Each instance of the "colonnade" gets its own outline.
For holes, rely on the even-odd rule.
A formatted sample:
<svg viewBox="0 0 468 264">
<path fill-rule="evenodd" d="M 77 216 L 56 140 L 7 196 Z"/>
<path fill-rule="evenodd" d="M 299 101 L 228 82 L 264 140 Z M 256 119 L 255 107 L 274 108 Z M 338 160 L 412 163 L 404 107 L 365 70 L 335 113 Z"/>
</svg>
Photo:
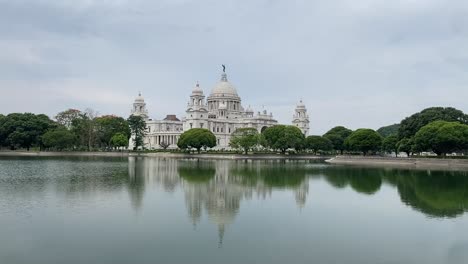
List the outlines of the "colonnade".
<svg viewBox="0 0 468 264">
<path fill-rule="evenodd" d="M 155 135 L 149 136 L 149 148 L 154 148 L 156 149 L 161 148 L 160 145 L 163 142 L 168 143 L 170 147 L 171 146 L 175 146 L 180 136 L 180 134 L 176 135 Z"/>
</svg>

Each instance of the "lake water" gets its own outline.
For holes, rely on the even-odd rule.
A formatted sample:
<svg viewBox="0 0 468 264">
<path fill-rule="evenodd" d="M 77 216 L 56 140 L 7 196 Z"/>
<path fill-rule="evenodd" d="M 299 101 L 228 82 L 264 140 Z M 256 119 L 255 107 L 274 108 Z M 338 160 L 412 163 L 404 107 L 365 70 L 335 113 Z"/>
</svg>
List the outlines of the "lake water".
<svg viewBox="0 0 468 264">
<path fill-rule="evenodd" d="M 468 263 L 468 173 L 331 166 L 320 162 L 300 161 L 219 161 L 146 158 L 4 158 L 0 159 L 0 264 L 29 263 L 164 263 L 345 263 L 349 264 L 382 263 L 423 264 Z"/>
</svg>

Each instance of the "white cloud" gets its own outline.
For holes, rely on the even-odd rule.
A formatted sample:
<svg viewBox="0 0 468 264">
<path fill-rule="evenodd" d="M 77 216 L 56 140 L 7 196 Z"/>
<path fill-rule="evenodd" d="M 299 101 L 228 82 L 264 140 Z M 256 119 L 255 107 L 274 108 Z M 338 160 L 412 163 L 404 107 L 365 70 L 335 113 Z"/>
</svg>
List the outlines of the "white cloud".
<svg viewBox="0 0 468 264">
<path fill-rule="evenodd" d="M 420 0 L 388 1 L 384 0 L 298 1 L 187 1 L 144 1 L 69 0 L 63 1 L 42 0 L 0 1 L 0 88 L 9 98 L 0 98 L 0 112 L 23 111 L 44 111 L 50 114 L 75 105 L 91 107 L 102 112 L 127 115 L 135 94 L 140 90 L 145 94 L 152 115 L 159 118 L 168 113 L 182 115 L 193 84 L 199 80 L 207 94 L 219 77 L 220 63 L 228 64 L 229 79 L 236 85 L 245 105 L 264 106 L 282 122 L 289 123 L 295 103 L 301 98 L 308 104 L 314 133 L 323 133 L 333 125 L 343 124 L 353 128 L 362 127 L 377 128 L 382 125 L 393 123 L 414 112 L 431 105 L 452 105 L 468 112 L 468 106 L 463 100 L 466 96 L 468 57 L 468 3 L 464 1 Z M 32 100 L 26 104 L 23 96 L 11 91 L 12 87 L 27 95 L 35 95 L 39 89 L 47 91 L 40 97 L 46 104 L 39 105 Z"/>
</svg>

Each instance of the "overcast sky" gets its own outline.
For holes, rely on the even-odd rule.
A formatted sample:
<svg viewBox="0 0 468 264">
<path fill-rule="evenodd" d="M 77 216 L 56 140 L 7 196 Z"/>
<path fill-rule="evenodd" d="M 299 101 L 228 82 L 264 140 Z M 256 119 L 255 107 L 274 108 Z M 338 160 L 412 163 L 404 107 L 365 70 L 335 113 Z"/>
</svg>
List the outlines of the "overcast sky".
<svg viewBox="0 0 468 264">
<path fill-rule="evenodd" d="M 198 80 L 207 95 L 220 77 L 221 64 L 226 64 L 229 79 L 236 87 L 245 107 L 251 105 L 257 112 L 264 105 L 282 123 L 290 123 L 296 103 L 302 98 L 310 115 L 312 134 L 321 134 L 337 124 L 355 129 L 362 127 L 374 128 L 398 122 L 404 117 L 430 106 L 453 106 L 468 113 L 468 0 L 305 0 L 301 1 L 285 0 L 204 0 L 0 0 L 0 113 L 21 112 L 45 113 L 51 116 L 67 108 L 92 108 L 102 114 L 128 115 L 135 96 L 141 91 L 146 100 L 151 118 L 161 118 L 168 114 L 183 116 L 191 90 Z"/>
</svg>

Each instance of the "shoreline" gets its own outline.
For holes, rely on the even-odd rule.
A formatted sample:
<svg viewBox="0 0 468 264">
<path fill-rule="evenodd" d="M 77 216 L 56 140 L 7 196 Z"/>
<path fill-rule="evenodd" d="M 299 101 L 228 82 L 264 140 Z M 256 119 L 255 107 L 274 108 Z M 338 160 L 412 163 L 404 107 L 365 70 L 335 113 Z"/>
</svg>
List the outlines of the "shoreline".
<svg viewBox="0 0 468 264">
<path fill-rule="evenodd" d="M 337 156 L 330 159 L 325 160 L 325 162 L 335 165 L 363 166 L 372 167 L 380 167 L 403 168 L 430 169 L 462 170 L 468 170 L 468 159 L 450 159 L 428 158 L 408 158 L 386 157 L 374 157 L 352 156 Z"/>
<path fill-rule="evenodd" d="M 135 152 L 73 152 L 21 151 L 0 151 L 0 157 L 151 157 L 164 158 L 187 159 L 224 160 L 307 160 L 324 161 L 331 165 L 357 166 L 374 167 L 425 169 L 452 170 L 468 170 L 468 159 L 449 159 L 427 158 L 401 158 L 391 157 L 337 156 L 294 155 L 266 154 L 252 154 L 248 155 L 240 154 L 219 154 L 213 153 L 209 154 L 205 153 L 199 154 L 160 152 L 141 153 Z"/>
<path fill-rule="evenodd" d="M 29 151 L 0 151 L 0 157 L 150 157 L 173 158 L 207 159 L 220 160 L 324 160 L 332 158 L 332 156 L 299 155 L 260 154 L 252 154 L 248 155 L 238 154 L 215 154 L 217 153 L 208 154 L 204 153 L 200 154 L 176 153 L 164 152 L 143 153 L 129 152 L 55 152 Z"/>
</svg>

